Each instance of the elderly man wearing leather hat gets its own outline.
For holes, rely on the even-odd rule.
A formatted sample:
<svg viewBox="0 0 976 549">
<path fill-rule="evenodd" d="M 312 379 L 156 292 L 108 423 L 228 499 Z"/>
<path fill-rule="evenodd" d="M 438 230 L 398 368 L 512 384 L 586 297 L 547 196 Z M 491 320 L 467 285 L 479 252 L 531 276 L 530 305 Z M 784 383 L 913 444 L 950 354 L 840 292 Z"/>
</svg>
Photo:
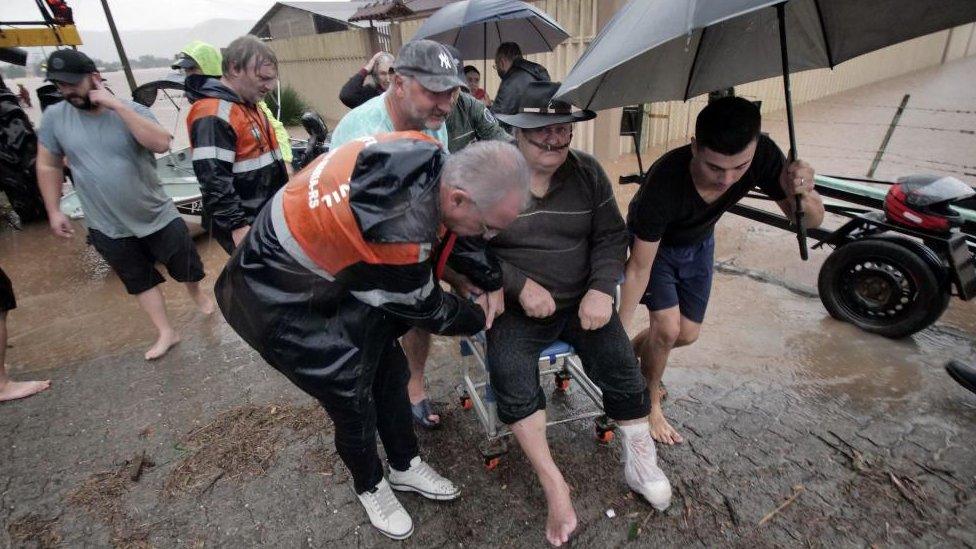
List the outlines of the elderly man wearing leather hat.
<svg viewBox="0 0 976 549">
<path fill-rule="evenodd" d="M 513 127 L 517 146 L 525 157 L 532 172 L 530 205 L 513 223 L 488 243 L 502 263 L 506 307 L 487 333 L 487 362 L 491 364 L 490 379 L 500 420 L 508 424 L 540 479 L 548 502 L 547 540 L 555 546 L 567 542 L 577 523 L 569 489 L 551 455 L 546 438 L 545 396 L 540 387 L 537 363 L 540 352 L 558 339 L 573 345 L 589 377 L 602 389 L 605 413 L 617 422 L 623 443 L 624 477 L 627 485 L 660 510 L 670 506 L 671 485 L 656 462 L 656 449 L 649 431 L 650 394 L 627 335 L 615 311 L 613 301 L 616 285 L 623 273 L 628 241 L 626 228 L 612 192 L 610 181 L 595 158 L 571 147 L 574 124 L 596 118 L 593 111 L 574 111 L 568 104 L 551 100 L 560 84 L 551 82 L 532 82 L 521 97 L 516 113 L 496 117 Z"/>
</svg>

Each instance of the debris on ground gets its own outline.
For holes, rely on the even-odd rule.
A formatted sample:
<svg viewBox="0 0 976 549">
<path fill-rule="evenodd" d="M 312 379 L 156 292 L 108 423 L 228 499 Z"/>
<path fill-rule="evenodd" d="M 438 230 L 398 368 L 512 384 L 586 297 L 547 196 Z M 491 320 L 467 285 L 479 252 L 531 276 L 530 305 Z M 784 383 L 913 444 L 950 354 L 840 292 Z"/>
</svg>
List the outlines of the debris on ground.
<svg viewBox="0 0 976 549">
<path fill-rule="evenodd" d="M 277 452 L 287 441 L 283 439 L 286 429 L 301 439 L 331 431 L 331 424 L 321 407 L 316 405 L 270 404 L 262 405 L 246 405 L 220 413 L 212 422 L 191 432 L 180 441 L 180 447 L 188 449 L 188 455 L 173 469 L 164 483 L 163 492 L 170 497 L 183 493 L 203 493 L 208 491 L 221 479 L 236 479 L 263 475 L 273 463 Z"/>
<path fill-rule="evenodd" d="M 44 518 L 35 514 L 28 514 L 11 522 L 8 526 L 7 531 L 14 546 L 35 547 L 39 549 L 48 549 L 57 547 L 61 544 L 62 537 L 57 529 L 58 523 L 58 518 Z"/>
<path fill-rule="evenodd" d="M 143 525 L 137 525 L 135 520 L 126 511 L 123 505 L 123 499 L 135 482 L 133 478 L 133 460 L 125 462 L 114 471 L 106 471 L 94 474 L 67 495 L 68 503 L 82 508 L 92 517 L 109 526 L 112 530 L 112 545 L 118 549 L 145 549 L 149 547 L 149 530 Z M 140 471 L 145 468 L 149 461 L 143 453 L 136 457 L 143 464 L 136 466 Z"/>
<path fill-rule="evenodd" d="M 804 485 L 794 485 L 792 495 L 785 501 L 777 507 L 763 516 L 757 525 L 757 528 L 759 528 L 769 521 L 786 508 L 791 505 L 804 490 Z"/>
</svg>

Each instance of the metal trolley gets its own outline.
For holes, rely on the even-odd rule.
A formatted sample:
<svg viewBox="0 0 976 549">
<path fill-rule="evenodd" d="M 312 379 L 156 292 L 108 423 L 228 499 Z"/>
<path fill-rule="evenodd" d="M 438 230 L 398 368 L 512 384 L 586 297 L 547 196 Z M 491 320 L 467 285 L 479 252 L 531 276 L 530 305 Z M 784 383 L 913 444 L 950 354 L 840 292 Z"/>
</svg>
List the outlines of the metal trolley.
<svg viewBox="0 0 976 549">
<path fill-rule="evenodd" d="M 615 423 L 604 415 L 602 391 L 585 374 L 580 360 L 571 345 L 557 340 L 541 352 L 539 358 L 539 376 L 544 391 L 547 395 L 547 426 L 589 419 L 594 419 L 596 439 L 604 444 L 613 440 Z M 460 403 L 464 409 L 474 411 L 483 428 L 486 438 L 479 445 L 486 469 L 491 470 L 497 466 L 508 448 L 506 440 L 513 432 L 498 420 L 494 398 L 488 378 L 488 367 L 485 349 L 487 341 L 483 332 L 475 336 L 461 339 L 461 353 L 463 357 L 463 382 L 458 388 Z"/>
</svg>

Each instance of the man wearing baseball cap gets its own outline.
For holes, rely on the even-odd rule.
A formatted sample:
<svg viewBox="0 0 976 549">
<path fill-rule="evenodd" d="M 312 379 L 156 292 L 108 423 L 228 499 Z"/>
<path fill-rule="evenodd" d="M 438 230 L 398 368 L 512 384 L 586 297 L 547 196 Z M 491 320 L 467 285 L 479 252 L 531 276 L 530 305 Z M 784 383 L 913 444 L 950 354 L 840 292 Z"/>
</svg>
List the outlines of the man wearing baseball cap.
<svg viewBox="0 0 976 549">
<path fill-rule="evenodd" d="M 387 91 L 352 110 L 343 117 L 332 134 L 331 146 L 335 148 L 351 140 L 383 132 L 416 130 L 425 133 L 439 140 L 446 150 L 448 146 L 448 136 L 445 122 L 452 109 L 454 101 L 464 81 L 459 77 L 455 61 L 445 46 L 429 40 L 417 40 L 408 43 L 402 47 L 393 66 L 395 74 Z"/>
<path fill-rule="evenodd" d="M 158 339 L 144 354 L 147 361 L 162 357 L 180 338 L 168 320 L 163 294 L 157 286 L 164 280 L 154 265 L 161 262 L 175 280 L 182 282 L 202 312 L 209 315 L 214 309 L 213 301 L 198 286 L 204 275 L 202 263 L 187 229 L 172 200 L 163 191 L 156 171 L 154 154 L 168 151 L 172 136 L 156 120 L 149 109 L 137 103 L 116 97 L 104 87 L 96 65 L 84 54 L 75 50 L 63 49 L 52 53 L 47 62 L 47 79 L 55 84 L 65 100 L 49 107 L 44 114 L 38 138 L 37 176 L 52 230 L 59 237 L 70 238 L 75 234 L 70 221 L 60 210 L 61 189 L 64 180 L 63 159 L 67 157 L 71 166 L 73 184 L 81 203 L 91 243 L 120 278 L 129 294 L 135 296 L 158 330 Z"/>
<path fill-rule="evenodd" d="M 387 90 L 346 114 L 332 133 L 331 147 L 335 149 L 350 141 L 392 131 L 420 131 L 438 140 L 445 151 L 449 151 L 449 139 L 446 121 L 453 109 L 461 88 L 466 84 L 455 57 L 446 46 L 430 40 L 415 40 L 404 45 L 399 52 L 393 67 L 395 73 Z M 423 379 L 425 363 L 429 352 L 431 335 L 422 329 L 413 328 L 400 339 L 409 363 L 411 378 L 408 386 L 412 415 L 418 424 L 429 429 L 439 426 L 440 418 L 434 411 L 425 389 Z M 503 308 L 502 291 L 484 292 L 488 297 L 488 327 Z M 471 284 L 447 270 L 443 278 L 457 288 L 471 290 Z"/>
</svg>

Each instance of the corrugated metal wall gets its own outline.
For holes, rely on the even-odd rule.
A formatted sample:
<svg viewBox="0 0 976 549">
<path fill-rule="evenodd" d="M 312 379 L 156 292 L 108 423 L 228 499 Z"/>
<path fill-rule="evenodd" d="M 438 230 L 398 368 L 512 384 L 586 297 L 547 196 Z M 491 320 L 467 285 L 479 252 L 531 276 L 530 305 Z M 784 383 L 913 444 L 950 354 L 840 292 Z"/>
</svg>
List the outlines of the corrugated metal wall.
<svg viewBox="0 0 976 549">
<path fill-rule="evenodd" d="M 832 70 L 815 70 L 794 75 L 792 81 L 794 104 L 801 103 L 976 53 L 976 25 L 970 24 L 916 39 L 847 62 Z M 348 110 L 338 100 L 339 88 L 370 58 L 368 30 L 353 30 L 344 32 L 272 41 L 271 45 L 279 56 L 282 81 L 294 87 L 333 124 Z M 598 22 L 608 20 L 610 14 L 598 10 L 610 11 L 620 3 L 610 0 L 540 0 L 533 3 L 551 15 L 570 33 L 570 38 L 550 53 L 529 55 L 529 59 L 545 66 L 554 80 L 562 80 L 599 31 Z M 648 105 L 642 147 L 665 147 L 670 144 L 687 142 L 693 131 L 694 119 L 705 103 L 704 96 L 685 102 L 667 102 Z M 612 131 L 595 132 L 599 124 L 617 124 L 620 110 L 601 112 L 597 120 L 581 124 L 575 129 L 574 147 L 591 152 L 598 150 L 621 153 L 633 152 L 631 138 L 619 138 L 619 146 L 598 147 L 595 135 L 613 135 Z M 773 78 L 737 87 L 737 94 L 763 101 L 764 113 L 784 108 L 781 78 Z M 482 69 L 483 85 L 493 97 L 500 80 L 493 68 L 493 58 L 486 61 L 466 60 Z M 398 24 L 402 41 L 410 41 L 424 20 L 412 20 Z"/>
<path fill-rule="evenodd" d="M 269 43 L 279 59 L 279 73 L 282 84 L 293 88 L 324 117 L 331 129 L 348 110 L 338 99 L 339 91 L 346 81 L 370 59 L 369 35 L 366 30 L 357 29 L 347 31 L 277 40 L 273 40 Z"/>
</svg>

